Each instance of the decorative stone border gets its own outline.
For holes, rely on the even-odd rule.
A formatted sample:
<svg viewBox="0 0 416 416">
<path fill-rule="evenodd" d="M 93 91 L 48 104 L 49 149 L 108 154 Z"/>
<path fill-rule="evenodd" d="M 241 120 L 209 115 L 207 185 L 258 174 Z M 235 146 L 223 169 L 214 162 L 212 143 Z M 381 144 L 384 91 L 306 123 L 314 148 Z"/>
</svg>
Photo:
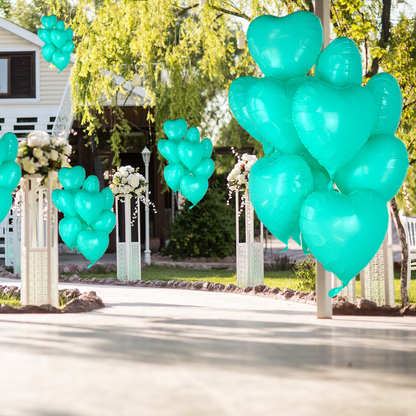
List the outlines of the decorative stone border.
<svg viewBox="0 0 416 416">
<path fill-rule="evenodd" d="M 106 307 L 100 297 L 98 297 L 94 291 L 86 292 L 81 294 L 78 289 L 64 289 L 59 291 L 59 295 L 63 298 L 64 308 L 59 309 L 50 305 L 42 305 L 40 306 L 28 305 L 20 307 L 15 307 L 5 304 L 0 304 L 0 314 L 3 313 L 74 313 L 87 312 Z M 20 288 L 13 286 L 0 286 L 0 294 L 6 294 L 13 299 L 20 299 Z"/>
<path fill-rule="evenodd" d="M 316 292 L 303 292 L 290 289 L 271 288 L 264 285 L 258 285 L 253 288 L 251 287 L 239 288 L 233 284 L 227 284 L 215 283 L 204 281 L 191 282 L 179 280 L 163 281 L 159 280 L 143 281 L 145 280 L 133 281 L 126 281 L 122 282 L 115 278 L 109 278 L 101 279 L 97 278 L 87 279 L 80 278 L 76 273 L 70 276 L 59 275 L 59 282 L 102 285 L 164 288 L 221 292 L 264 297 L 282 300 L 289 300 L 293 302 L 316 305 Z M 416 316 L 416 305 L 409 306 L 403 308 L 399 306 L 384 306 L 378 307 L 375 302 L 363 299 L 357 299 L 354 303 L 350 303 L 346 297 L 336 296 L 333 300 L 333 315 L 381 316 Z M 0 268 L 0 277 L 20 279 L 20 275 L 15 275 Z M 106 265 L 98 265 L 103 268 Z"/>
</svg>

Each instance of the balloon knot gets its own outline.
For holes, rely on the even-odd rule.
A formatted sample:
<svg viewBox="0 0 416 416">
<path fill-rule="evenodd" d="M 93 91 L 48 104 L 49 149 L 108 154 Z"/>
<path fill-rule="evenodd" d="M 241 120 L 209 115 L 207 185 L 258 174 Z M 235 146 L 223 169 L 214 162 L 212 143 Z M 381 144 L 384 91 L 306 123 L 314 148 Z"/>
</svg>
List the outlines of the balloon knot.
<svg viewBox="0 0 416 416">
<path fill-rule="evenodd" d="M 92 264 L 91 264 L 88 266 L 87 267 L 88 269 L 92 267 L 94 264 L 93 262 Z"/>
<path fill-rule="evenodd" d="M 192 206 L 188 208 L 191 209 L 195 207 L 195 205 L 192 205 Z"/>
<path fill-rule="evenodd" d="M 339 286 L 341 287 L 337 287 L 332 289 L 328 292 L 328 296 L 332 298 L 334 297 L 346 287 L 344 286 Z"/>
<path fill-rule="evenodd" d="M 288 250 L 288 245 L 286 245 L 286 247 L 282 250 L 277 252 L 277 253 L 275 254 L 282 253 Z"/>
</svg>

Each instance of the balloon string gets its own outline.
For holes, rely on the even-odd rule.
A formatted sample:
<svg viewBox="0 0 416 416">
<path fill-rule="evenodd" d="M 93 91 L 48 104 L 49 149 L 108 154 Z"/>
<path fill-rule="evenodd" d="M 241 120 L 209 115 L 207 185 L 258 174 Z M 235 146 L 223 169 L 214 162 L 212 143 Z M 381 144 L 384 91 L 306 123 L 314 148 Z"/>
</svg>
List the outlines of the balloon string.
<svg viewBox="0 0 416 416">
<path fill-rule="evenodd" d="M 335 296 L 345 288 L 346 286 L 342 285 L 344 286 L 337 287 L 332 289 L 328 292 L 328 296 L 332 298 L 333 297 Z"/>
</svg>

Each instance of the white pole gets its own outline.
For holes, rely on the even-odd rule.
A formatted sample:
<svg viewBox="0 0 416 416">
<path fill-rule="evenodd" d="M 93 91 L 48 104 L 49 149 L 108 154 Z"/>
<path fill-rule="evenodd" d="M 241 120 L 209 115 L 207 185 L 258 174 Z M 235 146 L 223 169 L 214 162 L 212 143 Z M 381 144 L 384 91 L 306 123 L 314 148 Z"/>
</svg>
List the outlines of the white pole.
<svg viewBox="0 0 416 416">
<path fill-rule="evenodd" d="M 147 183 L 146 188 L 146 194 L 145 215 L 145 231 L 146 235 L 145 244 L 144 258 L 145 262 L 149 265 L 151 265 L 151 254 L 149 242 L 149 202 L 148 204 L 149 198 L 149 161 L 145 161 L 145 178 Z"/>
</svg>

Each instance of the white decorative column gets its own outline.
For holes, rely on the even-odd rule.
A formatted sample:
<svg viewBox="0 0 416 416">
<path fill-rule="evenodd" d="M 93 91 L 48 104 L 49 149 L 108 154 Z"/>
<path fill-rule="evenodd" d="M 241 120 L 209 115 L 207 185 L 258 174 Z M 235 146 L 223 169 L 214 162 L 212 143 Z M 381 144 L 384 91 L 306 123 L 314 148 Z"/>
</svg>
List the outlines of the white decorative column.
<svg viewBox="0 0 416 416">
<path fill-rule="evenodd" d="M 245 194 L 245 242 L 240 244 L 239 227 L 239 208 L 240 204 L 239 193 L 240 192 L 236 191 L 236 255 L 237 277 L 237 287 L 253 287 L 257 285 L 264 284 L 264 271 L 263 248 L 263 226 L 260 222 L 260 242 L 254 242 L 254 210 L 249 198 L 249 194 L 247 190 Z"/>
<path fill-rule="evenodd" d="M 132 198 L 132 195 L 122 195 L 117 195 L 115 199 L 116 215 L 116 238 L 117 260 L 117 278 L 122 281 L 130 281 L 141 280 L 141 250 L 140 227 L 140 213 L 139 198 Z M 137 235 L 137 242 L 132 236 L 132 199 L 134 208 L 137 212 L 137 218 L 136 218 L 138 230 Z M 124 228 L 124 241 L 120 241 L 120 234 Z M 119 209 L 119 205 L 123 207 L 122 211 Z"/>
<path fill-rule="evenodd" d="M 47 181 L 47 186 L 42 186 L 43 175 L 29 175 L 22 178 L 21 182 L 22 188 L 22 201 L 21 270 L 21 305 L 39 305 L 48 304 L 59 307 L 58 274 L 58 221 L 57 210 L 52 202 L 51 195 L 56 183 L 49 179 Z"/>
<path fill-rule="evenodd" d="M 393 251 L 392 233 L 391 224 L 391 218 L 389 215 L 389 223 L 387 233 L 382 245 L 379 250 L 366 268 L 360 273 L 361 289 L 361 295 L 362 299 L 367 299 L 376 302 L 378 306 L 386 305 L 395 306 L 394 289 L 394 274 Z"/>
<path fill-rule="evenodd" d="M 146 197 L 145 208 L 145 244 L 144 259 L 147 265 L 151 265 L 151 254 L 149 242 L 149 237 L 150 239 L 149 232 L 149 167 L 151 152 L 146 146 L 141 152 L 144 164 L 145 164 L 145 178 L 147 183 L 146 186 L 145 199 Z"/>
</svg>

